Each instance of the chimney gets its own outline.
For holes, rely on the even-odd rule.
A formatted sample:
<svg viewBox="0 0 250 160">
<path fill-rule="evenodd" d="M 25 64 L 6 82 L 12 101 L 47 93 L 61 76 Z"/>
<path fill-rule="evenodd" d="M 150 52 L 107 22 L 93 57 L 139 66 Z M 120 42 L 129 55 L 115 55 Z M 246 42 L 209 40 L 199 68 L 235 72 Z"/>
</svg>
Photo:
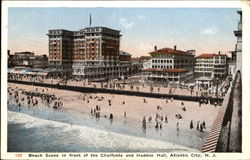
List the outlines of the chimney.
<svg viewBox="0 0 250 160">
<path fill-rule="evenodd" d="M 219 51 L 218 53 L 220 56 L 221 51 Z"/>
<path fill-rule="evenodd" d="M 177 47 L 177 46 L 175 44 L 174 49 L 175 51 Z"/>
<path fill-rule="evenodd" d="M 157 51 L 157 46 L 154 46 L 154 50 Z"/>
</svg>

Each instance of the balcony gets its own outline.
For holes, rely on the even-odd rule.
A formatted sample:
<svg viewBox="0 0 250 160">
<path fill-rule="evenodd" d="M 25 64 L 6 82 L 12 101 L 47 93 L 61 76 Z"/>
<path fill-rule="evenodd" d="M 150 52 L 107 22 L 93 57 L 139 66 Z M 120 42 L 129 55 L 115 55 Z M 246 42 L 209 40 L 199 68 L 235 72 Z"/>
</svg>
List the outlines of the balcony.
<svg viewBox="0 0 250 160">
<path fill-rule="evenodd" d="M 242 36 L 242 31 L 240 30 L 236 31 L 234 31 L 235 36 L 240 37 L 238 36 Z"/>
</svg>

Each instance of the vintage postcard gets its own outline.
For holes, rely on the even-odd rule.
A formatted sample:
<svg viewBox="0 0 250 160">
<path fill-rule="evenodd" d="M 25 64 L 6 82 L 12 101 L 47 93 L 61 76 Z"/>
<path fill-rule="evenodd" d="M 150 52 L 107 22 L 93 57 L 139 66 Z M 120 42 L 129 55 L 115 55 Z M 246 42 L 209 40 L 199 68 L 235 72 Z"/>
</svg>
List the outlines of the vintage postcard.
<svg viewBox="0 0 250 160">
<path fill-rule="evenodd" d="M 181 1 L 169 2 L 136 1 L 134 2 L 110 1 L 83 2 L 59 1 L 42 2 L 44 1 L 18 2 L 3 1 L 1 68 L 1 159 L 162 159 L 250 159 L 249 144 L 249 82 L 249 13 L 249 1 L 196 2 Z"/>
</svg>

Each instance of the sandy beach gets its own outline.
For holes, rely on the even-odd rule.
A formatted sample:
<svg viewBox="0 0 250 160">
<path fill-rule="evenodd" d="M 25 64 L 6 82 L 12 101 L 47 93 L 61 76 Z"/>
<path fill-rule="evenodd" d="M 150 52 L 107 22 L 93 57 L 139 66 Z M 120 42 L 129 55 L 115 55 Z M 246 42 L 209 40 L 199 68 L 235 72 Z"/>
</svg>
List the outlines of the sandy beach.
<svg viewBox="0 0 250 160">
<path fill-rule="evenodd" d="M 112 119 L 115 121 L 124 121 L 124 118 L 128 121 L 137 123 L 137 126 L 140 127 L 144 116 L 146 117 L 147 125 L 148 125 L 147 129 L 154 128 L 154 122 L 156 114 L 164 117 L 164 119 L 166 115 L 169 123 L 162 123 L 162 132 L 169 130 L 176 130 L 177 124 L 178 122 L 180 131 L 187 131 L 191 134 L 197 135 L 202 141 L 204 141 L 219 110 L 220 106 L 215 107 L 214 105 L 206 104 L 202 104 L 200 107 L 198 102 L 186 101 L 172 100 L 168 99 L 166 103 L 166 99 L 154 98 L 146 98 L 134 96 L 107 94 L 96 93 L 90 94 L 56 89 L 34 86 L 28 85 L 24 85 L 12 83 L 8 83 L 8 87 L 15 88 L 23 89 L 26 91 L 34 91 L 46 93 L 53 94 L 63 103 L 62 109 L 66 111 L 67 110 L 72 110 L 77 112 L 89 114 L 91 113 L 91 109 L 95 109 L 97 104 L 100 108 L 100 117 L 109 117 L 110 113 L 112 113 L 114 118 Z M 204 120 L 206 124 L 206 128 L 202 134 L 196 130 L 196 125 L 198 121 L 203 122 Z M 191 119 L 193 122 L 194 127 L 191 131 L 190 126 Z M 176 114 L 180 114 L 183 118 L 181 119 L 176 118 Z M 187 110 L 185 111 L 182 110 L 182 102 Z M 153 119 L 151 123 L 147 122 L 149 117 Z M 41 103 L 42 103 L 40 99 L 35 97 Z M 25 101 L 21 103 L 26 106 Z M 126 118 L 124 116 L 124 112 L 126 112 Z M 111 105 L 108 104 L 110 99 Z M 38 105 L 39 107 L 45 105 Z"/>
<path fill-rule="evenodd" d="M 101 116 L 107 115 L 108 116 L 111 112 L 115 118 L 123 118 L 125 111 L 128 119 L 133 119 L 142 120 L 144 116 L 148 117 L 150 116 L 154 117 L 156 113 L 168 116 L 168 125 L 175 127 L 177 120 L 180 124 L 180 128 L 188 129 L 191 120 L 193 120 L 195 125 L 197 121 L 205 121 L 208 129 L 211 126 L 213 121 L 215 118 L 219 108 L 212 105 L 206 104 L 202 104 L 200 108 L 198 102 L 186 101 L 172 100 L 168 99 L 168 103 L 166 103 L 166 99 L 150 98 L 145 98 L 147 103 L 144 103 L 144 98 L 140 97 L 132 96 L 121 95 L 103 94 L 86 94 L 71 91 L 54 89 L 50 88 L 40 87 L 34 86 L 9 83 L 9 87 L 10 86 L 14 88 L 16 87 L 25 89 L 27 91 L 34 91 L 38 88 L 38 91 L 42 91 L 42 89 L 48 89 L 47 93 L 53 94 L 63 102 L 63 108 L 73 109 L 80 112 L 90 113 L 91 109 L 94 109 L 97 105 L 101 107 Z M 179 120 L 175 117 L 175 114 L 181 114 L 183 118 Z M 186 112 L 181 109 L 181 102 L 183 102 L 186 108 Z M 94 99 L 95 96 L 99 97 L 104 97 L 103 100 Z M 111 100 L 112 105 L 109 106 L 108 100 Z M 161 110 L 157 110 L 157 106 L 161 106 Z M 85 101 L 84 102 L 83 98 L 85 94 Z M 88 98 L 92 95 L 92 99 Z M 122 103 L 125 102 L 125 104 Z"/>
</svg>

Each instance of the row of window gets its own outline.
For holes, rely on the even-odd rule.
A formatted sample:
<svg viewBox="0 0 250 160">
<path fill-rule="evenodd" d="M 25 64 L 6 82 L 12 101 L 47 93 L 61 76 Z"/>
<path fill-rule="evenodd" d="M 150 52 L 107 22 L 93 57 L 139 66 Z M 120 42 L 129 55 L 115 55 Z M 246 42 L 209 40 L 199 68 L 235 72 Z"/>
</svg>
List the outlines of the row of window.
<svg viewBox="0 0 250 160">
<path fill-rule="evenodd" d="M 217 56 L 210 58 L 210 57 L 196 58 L 197 61 L 202 61 L 206 60 L 213 61 L 214 59 L 218 60 L 219 59 L 223 59 L 223 60 L 227 58 L 224 56 Z"/>
<path fill-rule="evenodd" d="M 152 55 L 152 58 L 173 58 L 173 56 L 168 54 L 159 54 L 155 55 Z"/>
<path fill-rule="evenodd" d="M 213 68 L 201 68 L 203 69 L 199 68 L 196 68 L 195 71 L 213 71 Z"/>
<path fill-rule="evenodd" d="M 172 69 L 172 66 L 168 66 L 167 64 L 167 66 L 159 65 L 152 65 L 152 68 L 159 69 Z"/>
<path fill-rule="evenodd" d="M 158 60 L 160 59 L 156 60 L 154 60 L 153 58 L 152 63 L 172 63 L 172 60 Z"/>
<path fill-rule="evenodd" d="M 201 64 L 208 63 L 210 64 L 219 63 L 225 64 L 226 62 L 227 61 L 223 60 L 218 61 L 220 60 L 217 60 L 213 61 L 196 61 L 196 65 L 197 63 Z"/>
<path fill-rule="evenodd" d="M 199 67 L 213 67 L 215 65 L 209 64 L 197 64 L 194 66 Z"/>
<path fill-rule="evenodd" d="M 98 28 L 89 28 L 88 27 L 87 32 L 93 32 L 98 31 L 96 32 L 100 31 L 100 28 L 96 27 Z"/>
</svg>

